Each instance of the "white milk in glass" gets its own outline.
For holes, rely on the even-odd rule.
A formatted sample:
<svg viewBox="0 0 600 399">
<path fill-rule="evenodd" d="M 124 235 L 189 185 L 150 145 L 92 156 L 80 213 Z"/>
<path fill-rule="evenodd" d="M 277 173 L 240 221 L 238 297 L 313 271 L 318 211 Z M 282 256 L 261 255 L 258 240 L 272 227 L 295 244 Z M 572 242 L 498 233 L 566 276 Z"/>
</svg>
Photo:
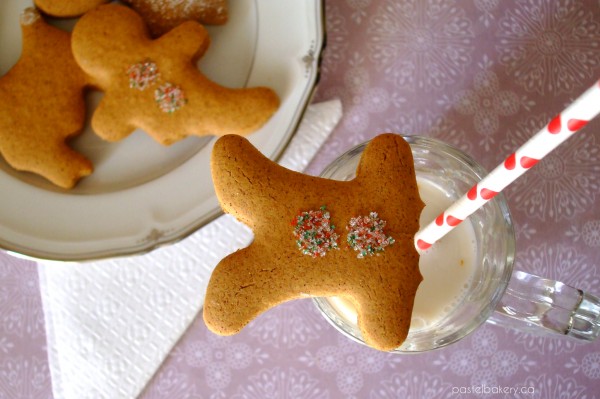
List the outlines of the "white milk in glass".
<svg viewBox="0 0 600 399">
<path fill-rule="evenodd" d="M 434 325 L 457 306 L 467 293 L 473 277 L 477 253 L 475 236 L 472 226 L 467 221 L 460 224 L 429 249 L 421 255 L 419 264 L 423 280 L 418 289 L 415 300 L 410 330 L 415 330 Z M 420 219 L 421 226 L 424 226 L 433 220 L 453 203 L 454 199 L 448 197 L 441 188 L 430 181 L 418 178 L 419 193 L 426 205 L 422 212 Z M 356 325 L 356 312 L 351 304 L 342 298 L 330 298 L 331 305 L 345 318 Z"/>
</svg>

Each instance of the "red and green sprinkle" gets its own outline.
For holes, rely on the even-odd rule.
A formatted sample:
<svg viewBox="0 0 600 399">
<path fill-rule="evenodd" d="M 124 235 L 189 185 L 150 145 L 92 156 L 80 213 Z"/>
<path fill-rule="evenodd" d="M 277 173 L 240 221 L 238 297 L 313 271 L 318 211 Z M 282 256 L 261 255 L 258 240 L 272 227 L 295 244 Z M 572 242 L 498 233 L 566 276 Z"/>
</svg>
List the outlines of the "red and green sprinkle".
<svg viewBox="0 0 600 399">
<path fill-rule="evenodd" d="M 351 218 L 346 228 L 349 232 L 347 238 L 347 242 L 351 248 L 358 252 L 357 257 L 362 259 L 366 256 L 371 256 L 380 252 L 384 251 L 385 247 L 394 243 L 396 241 L 390 236 L 386 236 L 383 230 L 387 222 L 379 218 L 377 212 L 370 212 L 369 216 L 360 216 Z"/>
<path fill-rule="evenodd" d="M 127 74 L 129 79 L 129 87 L 135 89 L 142 91 L 151 85 L 159 78 L 160 74 L 157 65 L 153 62 L 149 60 L 131 65 L 127 70 Z"/>
<path fill-rule="evenodd" d="M 314 258 L 326 256 L 327 251 L 334 249 L 338 249 L 337 239 L 340 237 L 334 232 L 335 226 L 330 223 L 330 213 L 326 210 L 326 206 L 322 205 L 319 210 L 313 210 L 301 212 L 293 219 L 292 224 L 294 228 L 293 234 L 296 239 L 296 243 L 300 251 L 305 255 L 309 255 Z"/>
<path fill-rule="evenodd" d="M 179 109 L 187 103 L 183 90 L 178 86 L 172 84 L 167 82 L 158 87 L 155 91 L 155 99 L 162 112 L 171 113 Z"/>
</svg>

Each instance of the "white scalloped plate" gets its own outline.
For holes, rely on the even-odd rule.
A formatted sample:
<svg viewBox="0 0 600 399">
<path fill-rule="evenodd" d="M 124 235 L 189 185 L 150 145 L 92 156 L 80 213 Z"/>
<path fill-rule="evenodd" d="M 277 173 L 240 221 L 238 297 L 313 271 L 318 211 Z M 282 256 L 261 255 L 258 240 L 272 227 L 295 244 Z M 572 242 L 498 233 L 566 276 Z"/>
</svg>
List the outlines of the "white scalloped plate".
<svg viewBox="0 0 600 399">
<path fill-rule="evenodd" d="M 169 147 L 160 146 L 140 130 L 118 143 L 103 142 L 90 130 L 89 123 L 84 132 L 70 144 L 93 161 L 96 171 L 82 180 L 74 189 L 67 191 L 56 188 L 41 178 L 28 173 L 15 172 L 0 156 L 0 247 L 12 252 L 36 258 L 59 260 L 86 260 L 142 253 L 185 237 L 220 214 L 210 175 L 209 158 L 214 138 L 187 138 Z M 318 62 L 324 43 L 323 11 L 321 1 L 276 0 L 230 0 L 230 18 L 227 25 L 208 27 L 211 37 L 211 46 L 199 63 L 199 68 L 211 79 L 227 87 L 268 86 L 275 90 L 282 100 L 279 110 L 263 128 L 249 136 L 250 141 L 273 160 L 278 158 L 293 135 L 315 87 L 318 76 Z M 5 74 L 18 59 L 21 47 L 19 13 L 32 2 L 24 0 L 5 0 L 0 3 L 0 75 Z M 96 92 L 89 95 L 88 119 L 101 94 Z M 69 30 L 75 20 L 50 22 Z"/>
</svg>

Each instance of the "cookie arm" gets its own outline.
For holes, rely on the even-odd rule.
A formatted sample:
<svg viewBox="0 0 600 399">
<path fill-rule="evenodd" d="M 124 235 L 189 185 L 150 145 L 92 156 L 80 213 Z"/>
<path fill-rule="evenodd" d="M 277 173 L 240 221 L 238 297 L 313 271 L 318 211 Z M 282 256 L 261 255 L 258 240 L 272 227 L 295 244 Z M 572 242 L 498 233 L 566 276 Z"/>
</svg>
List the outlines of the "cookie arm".
<svg viewBox="0 0 600 399">
<path fill-rule="evenodd" d="M 194 21 L 186 21 L 173 29 L 153 42 L 153 46 L 164 49 L 169 52 L 170 56 L 176 59 L 181 59 L 186 60 L 191 59 L 195 61 L 201 57 L 206 51 L 210 44 L 210 38 L 208 32 L 202 25 Z"/>
<path fill-rule="evenodd" d="M 209 330 L 221 335 L 232 335 L 237 333 L 251 321 L 266 309 L 275 305 L 279 301 L 269 298 L 269 304 L 265 304 L 265 300 L 269 291 L 269 287 L 262 283 L 256 273 L 260 273 L 255 264 L 252 253 L 252 246 L 233 253 L 219 262 L 212 274 L 207 289 L 203 311 L 203 318 Z"/>
<path fill-rule="evenodd" d="M 286 182 L 287 178 L 279 178 L 284 172 L 255 148 L 247 139 L 236 135 L 228 135 L 220 138 L 216 141 L 211 154 L 211 171 L 216 194 L 224 211 L 231 214 L 238 220 L 253 229 L 255 225 L 253 214 L 257 213 L 267 215 L 269 209 L 277 206 L 276 200 L 270 197 L 268 193 L 273 193 L 285 188 L 280 185 Z"/>
</svg>

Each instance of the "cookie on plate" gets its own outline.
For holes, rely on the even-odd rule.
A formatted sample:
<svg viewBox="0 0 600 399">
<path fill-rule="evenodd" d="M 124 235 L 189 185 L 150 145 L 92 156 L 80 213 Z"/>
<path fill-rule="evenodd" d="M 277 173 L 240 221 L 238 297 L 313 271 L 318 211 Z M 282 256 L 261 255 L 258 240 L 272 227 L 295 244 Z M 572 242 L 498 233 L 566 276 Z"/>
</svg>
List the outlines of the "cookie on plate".
<svg viewBox="0 0 600 399">
<path fill-rule="evenodd" d="M 34 4 L 44 13 L 54 17 L 64 18 L 81 16 L 86 12 L 101 4 L 108 2 L 110 0 L 34 0 Z"/>
<path fill-rule="evenodd" d="M 191 19 L 206 25 L 221 25 L 226 23 L 228 19 L 228 5 L 226 0 L 123 0 L 141 15 L 148 25 L 152 35 L 155 37 L 159 36 L 167 32 L 183 22 Z"/>
<path fill-rule="evenodd" d="M 250 246 L 233 253 L 221 261 L 212 273 L 207 290 L 203 314 L 206 325 L 213 332 L 224 335 L 235 334 L 262 312 L 285 301 L 311 296 L 340 296 L 352 302 L 358 312 L 358 325 L 366 342 L 378 350 L 391 350 L 401 345 L 408 333 L 415 294 L 422 279 L 419 269 L 419 255 L 414 246 L 414 236 L 419 228 L 419 216 L 424 205 L 419 196 L 410 146 L 400 135 L 382 134 L 371 141 L 364 150 L 354 180 L 337 181 L 306 175 L 288 170 L 265 157 L 242 136 L 226 136 L 218 139 L 212 151 L 211 168 L 216 193 L 222 209 L 253 229 L 254 240 Z"/>
<path fill-rule="evenodd" d="M 68 146 L 66 141 L 82 131 L 85 121 L 84 89 L 88 83 L 87 77 L 76 63 L 72 55 L 70 45 L 70 34 L 47 24 L 36 9 L 28 8 L 20 16 L 23 43 L 22 54 L 19 60 L 0 80 L 0 152 L 8 163 L 18 170 L 32 172 L 44 177 L 60 187 L 71 188 L 82 177 L 89 175 L 93 169 L 91 162 Z"/>
<path fill-rule="evenodd" d="M 232 89 L 217 84 L 209 80 L 197 67 L 196 63 L 209 46 L 210 39 L 205 28 L 197 22 L 187 21 L 157 39 L 150 38 L 142 18 L 130 8 L 116 4 L 106 4 L 98 7 L 84 15 L 76 24 L 73 31 L 72 48 L 76 60 L 83 70 L 93 78 L 104 95 L 92 118 L 92 129 L 101 137 L 109 141 L 121 140 L 139 127 L 161 144 L 167 145 L 190 135 L 200 136 L 233 134 L 246 135 L 260 128 L 279 107 L 279 98 L 274 91 L 266 87 Z"/>
</svg>

